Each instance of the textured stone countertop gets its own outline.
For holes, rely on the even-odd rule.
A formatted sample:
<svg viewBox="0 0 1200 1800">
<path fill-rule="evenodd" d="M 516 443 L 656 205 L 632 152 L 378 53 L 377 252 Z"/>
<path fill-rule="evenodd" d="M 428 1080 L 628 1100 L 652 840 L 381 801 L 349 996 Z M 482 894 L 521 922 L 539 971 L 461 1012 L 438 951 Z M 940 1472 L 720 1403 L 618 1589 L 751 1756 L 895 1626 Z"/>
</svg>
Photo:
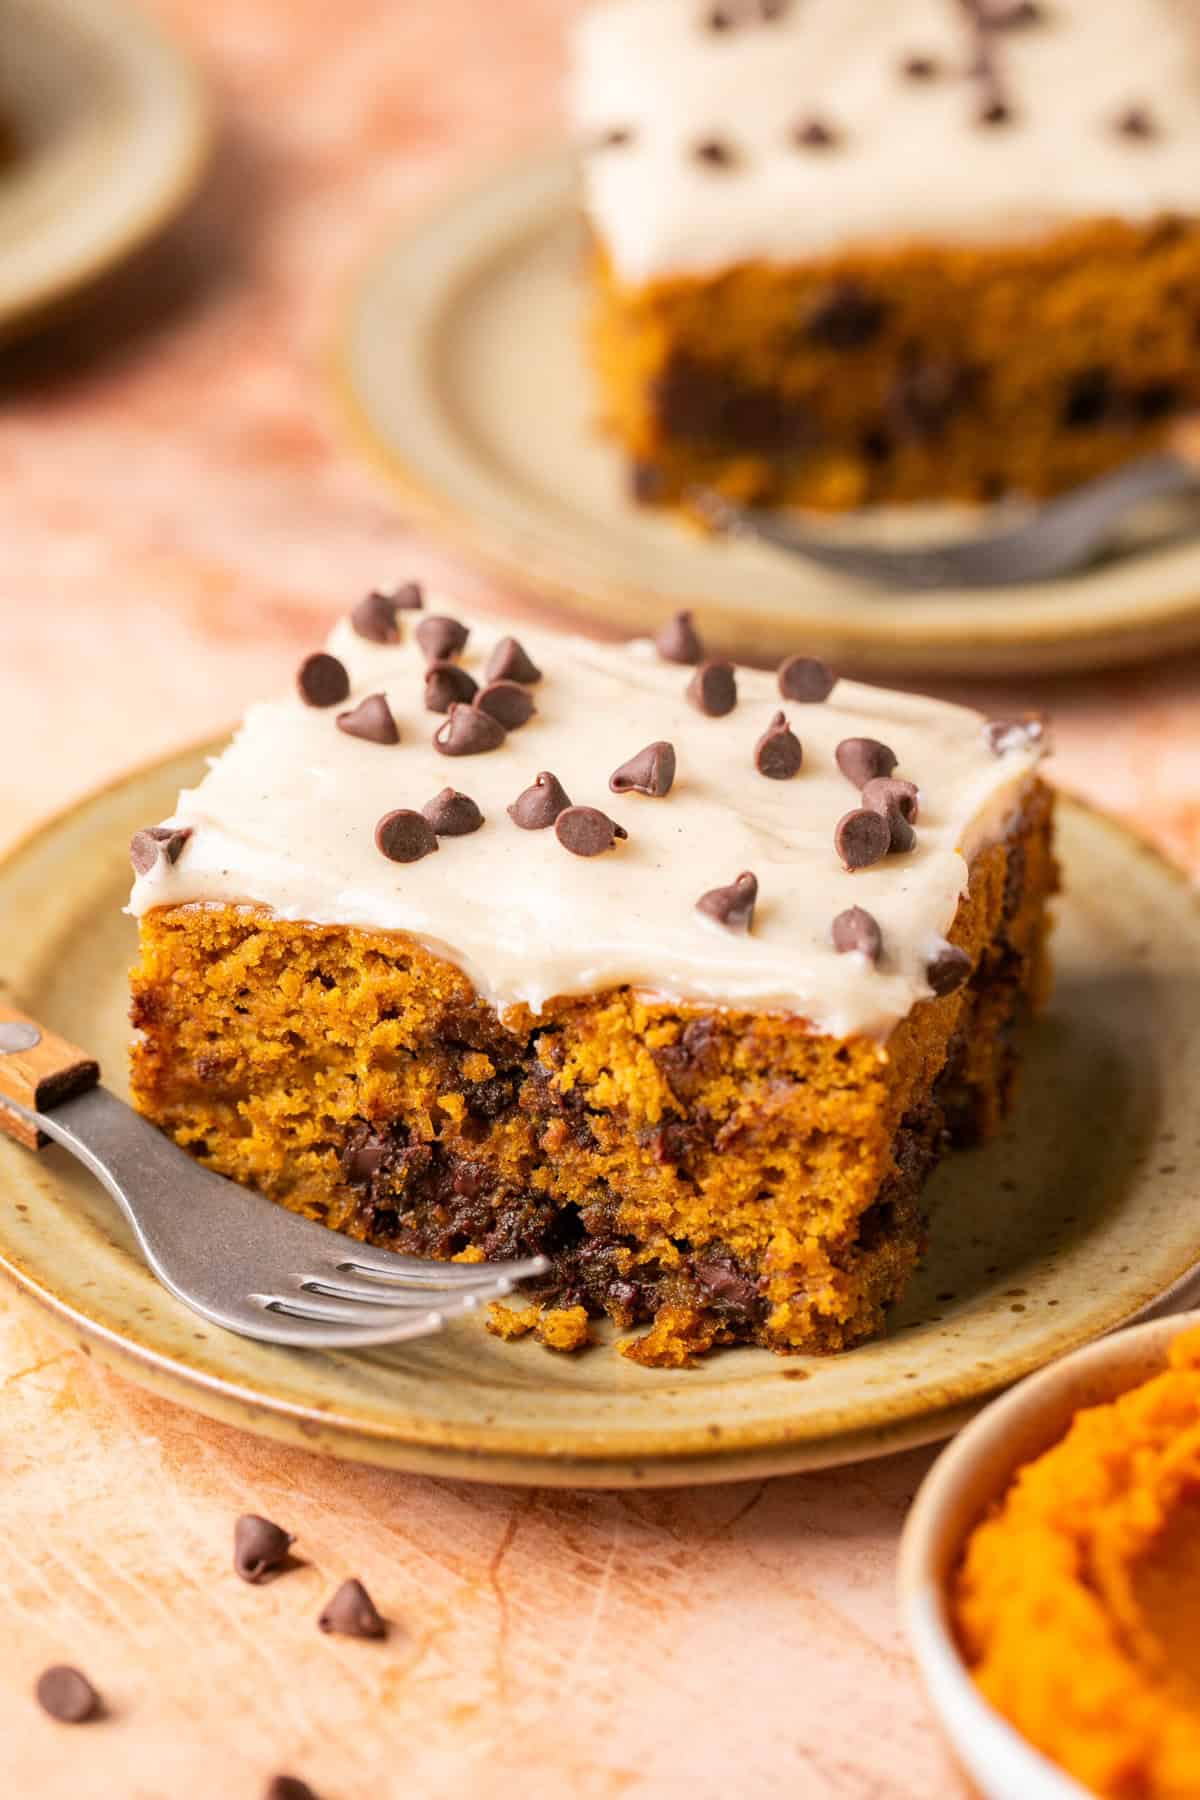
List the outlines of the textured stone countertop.
<svg viewBox="0 0 1200 1800">
<path fill-rule="evenodd" d="M 672 1494 L 595 1495 L 493 1490 L 328 1465 L 179 1411 L 103 1373 L 5 1292 L 0 1297 L 0 1575 L 7 1611 L 0 1651 L 0 1738 L 25 1800 L 256 1800 L 273 1770 L 302 1773 L 325 1800 L 500 1796 L 730 1795 L 811 1800 L 962 1800 L 908 1660 L 893 1601 L 893 1553 L 904 1513 L 929 1459 L 921 1452 L 840 1473 Z M 0 840 L 115 771 L 220 727 L 278 679 L 344 605 L 377 579 L 451 574 L 472 606 L 501 598 L 418 540 L 341 436 L 320 373 L 339 286 L 387 221 L 552 116 L 564 7 L 549 0 L 474 1 L 156 0 L 207 62 L 228 120 L 214 179 L 186 222 L 71 326 L 0 361 Z M 1176 857 L 1200 867 L 1200 660 L 1010 693 L 1056 713 L 1059 780 L 1129 818 Z M 227 1571 L 230 1522 L 244 1508 L 277 1516 L 300 1534 L 306 1565 L 266 1590 L 246 1588 Z M 92 1671 L 113 1702 L 109 1721 L 74 1734 L 41 1718 L 28 1694 L 37 1669 L 66 1655 Z M 357 1572 L 400 1626 L 384 1648 L 325 1639 L 310 1624 L 334 1579 Z"/>
</svg>

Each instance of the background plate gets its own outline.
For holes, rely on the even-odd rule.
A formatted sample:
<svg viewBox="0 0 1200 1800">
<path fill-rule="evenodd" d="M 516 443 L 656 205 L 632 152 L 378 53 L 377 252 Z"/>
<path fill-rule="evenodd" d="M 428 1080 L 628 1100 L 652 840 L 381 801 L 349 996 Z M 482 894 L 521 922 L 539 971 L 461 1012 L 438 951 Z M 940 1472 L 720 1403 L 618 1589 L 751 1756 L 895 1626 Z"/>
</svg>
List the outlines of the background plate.
<svg viewBox="0 0 1200 1800">
<path fill-rule="evenodd" d="M 567 1359 L 529 1342 L 504 1346 L 472 1320 L 419 1344 L 347 1355 L 300 1353 L 248 1342 L 204 1324 L 155 1284 L 104 1192 L 57 1149 L 38 1157 L 0 1139 L 0 1264 L 93 1347 L 134 1379 L 214 1416 L 344 1457 L 494 1481 L 621 1485 L 708 1481 L 831 1465 L 945 1435 L 992 1391 L 1133 1315 L 1183 1276 L 1200 1255 L 1200 1217 L 1193 1166 L 1199 1131 L 1194 1099 L 1200 1079 L 1200 913 L 1186 881 L 1115 825 L 1068 801 L 1062 807 L 1062 850 L 1070 885 L 1061 905 L 1058 996 L 1035 1037 L 1019 1109 L 1004 1139 L 986 1151 L 955 1156 L 932 1181 L 933 1235 L 929 1259 L 885 1339 L 835 1359 L 783 1358 L 748 1348 L 715 1355 L 693 1372 L 642 1370 L 604 1347 Z M 170 811 L 179 786 L 195 784 L 201 757 L 195 752 L 131 776 L 43 828 L 0 865 L 0 966 L 11 998 L 101 1057 L 110 1085 L 123 1091 L 127 969 L 134 956 L 135 927 L 121 912 L 129 880 L 124 846 L 133 829 Z"/>
<path fill-rule="evenodd" d="M 181 208 L 197 184 L 207 159 L 211 133 L 208 101 L 198 73 L 150 20 L 120 0 L 0 0 L 0 119 L 14 128 L 17 144 L 11 161 L 0 163 L 0 335 L 11 334 L 130 253 Z"/>
<path fill-rule="evenodd" d="M 1193 532 L 1055 583 L 996 591 L 895 597 L 818 570 L 760 545 L 710 539 L 675 519 L 635 507 L 626 498 L 623 460 L 591 426 L 592 394 L 582 350 L 584 284 L 571 157 L 559 149 L 507 166 L 387 243 L 351 300 L 338 353 L 338 381 L 359 438 L 426 520 L 501 579 L 617 636 L 646 631 L 680 605 L 698 609 L 707 639 L 749 660 L 768 661 L 800 648 L 861 671 L 888 674 L 1030 674 L 1113 664 L 1200 642 L 1200 515 L 1189 513 Z M 846 529 L 908 536 L 945 532 L 948 522 L 928 508 L 846 525 Z"/>
</svg>

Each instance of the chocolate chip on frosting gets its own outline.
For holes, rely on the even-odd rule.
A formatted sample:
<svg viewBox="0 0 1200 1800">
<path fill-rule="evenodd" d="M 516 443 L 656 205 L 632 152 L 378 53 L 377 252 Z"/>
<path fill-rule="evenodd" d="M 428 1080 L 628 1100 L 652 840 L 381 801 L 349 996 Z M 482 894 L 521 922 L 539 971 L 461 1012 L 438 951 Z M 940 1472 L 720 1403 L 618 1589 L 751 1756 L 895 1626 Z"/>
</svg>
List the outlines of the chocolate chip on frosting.
<svg viewBox="0 0 1200 1800">
<path fill-rule="evenodd" d="M 390 590 L 372 590 L 352 611 L 350 617 L 351 625 L 356 634 L 371 642 L 389 644 L 398 642 L 402 634 L 398 615 L 403 611 L 418 610 L 424 605 L 422 591 L 417 583 L 409 582 Z"/>
<path fill-rule="evenodd" d="M 95 1717 L 101 1710 L 100 1696 L 86 1676 L 78 1669 L 68 1665 L 55 1665 L 48 1668 L 39 1676 L 35 1688 L 36 1699 L 44 1712 L 59 1722 L 75 1724 L 85 1722 Z"/>
<path fill-rule="evenodd" d="M 531 685 L 541 681 L 542 672 L 533 662 L 521 644 L 515 637 L 506 636 L 497 643 L 488 659 L 485 669 L 485 678 L 488 683 L 503 680 Z"/>
<path fill-rule="evenodd" d="M 751 871 L 743 871 L 733 883 L 706 891 L 696 903 L 696 909 L 731 931 L 746 933 L 751 929 L 758 892 L 757 878 Z"/>
<path fill-rule="evenodd" d="M 305 658 L 297 672 L 297 683 L 301 697 L 307 705 L 323 708 L 341 703 L 349 696 L 350 684 L 348 673 L 339 659 L 325 652 L 317 652 Z"/>
<path fill-rule="evenodd" d="M 999 756 L 1013 751 L 1025 751 L 1044 746 L 1047 735 L 1047 725 L 1044 716 L 1030 715 L 1022 719 L 993 719 L 986 722 L 983 728 L 985 741 L 994 754 Z"/>
<path fill-rule="evenodd" d="M 235 1523 L 233 1565 L 236 1573 L 247 1583 L 258 1584 L 284 1567 L 294 1536 L 261 1515 L 246 1514 L 239 1517 Z"/>
<path fill-rule="evenodd" d="M 170 865 L 176 863 L 186 844 L 193 834 L 192 828 L 162 826 L 139 830 L 132 837 L 129 847 L 130 860 L 137 875 L 146 876 L 160 859 Z"/>
<path fill-rule="evenodd" d="M 421 809 L 423 815 L 437 836 L 459 836 L 468 835 L 479 829 L 484 823 L 483 815 L 475 801 L 468 796 L 447 786 Z"/>
<path fill-rule="evenodd" d="M 922 53 L 913 53 L 906 56 L 901 65 L 903 74 L 910 80 L 923 82 L 935 79 L 940 72 L 940 65 L 933 56 Z"/>
<path fill-rule="evenodd" d="M 343 1582 L 326 1604 L 318 1619 L 320 1629 L 327 1633 L 362 1639 L 380 1639 L 386 1636 L 386 1623 L 378 1612 L 367 1590 L 358 1579 L 350 1579 Z"/>
<path fill-rule="evenodd" d="M 505 727 L 491 713 L 455 701 L 450 705 L 448 717 L 435 731 L 433 742 L 438 751 L 445 755 L 456 756 L 479 754 L 497 749 L 506 739 Z"/>
<path fill-rule="evenodd" d="M 873 963 L 878 963 L 882 950 L 882 933 L 874 916 L 861 907 L 852 907 L 837 915 L 832 924 L 832 941 L 837 952 L 842 954 L 856 952 L 864 955 Z"/>
<path fill-rule="evenodd" d="M 865 807 L 879 813 L 888 820 L 891 833 L 890 853 L 904 853 L 913 849 L 916 839 L 913 828 L 919 813 L 919 791 L 914 783 L 894 777 L 875 777 L 868 781 L 862 789 L 862 800 Z"/>
<path fill-rule="evenodd" d="M 1131 106 L 1120 114 L 1115 122 L 1117 131 L 1122 135 L 1137 140 L 1148 141 L 1156 135 L 1155 123 L 1148 109 L 1143 106 Z"/>
<path fill-rule="evenodd" d="M 693 613 L 689 610 L 683 610 L 676 613 L 660 630 L 654 642 L 659 658 L 678 664 L 693 665 L 700 663 L 703 657 L 702 641 L 693 623 Z"/>
<path fill-rule="evenodd" d="M 964 950 L 947 943 L 926 964 L 926 976 L 935 996 L 944 997 L 956 991 L 965 983 L 971 972 L 971 959 Z"/>
<path fill-rule="evenodd" d="M 767 729 L 757 741 L 754 754 L 754 763 L 758 772 L 769 779 L 782 780 L 793 778 L 801 768 L 803 755 L 801 743 L 790 728 L 783 712 L 779 710 L 774 716 Z"/>
<path fill-rule="evenodd" d="M 379 745 L 394 745 L 400 741 L 400 734 L 385 696 L 381 693 L 365 697 L 353 710 L 337 715 L 336 726 L 345 733 Z"/>
<path fill-rule="evenodd" d="M 835 847 L 846 869 L 852 872 L 871 866 L 887 855 L 891 844 L 891 825 L 889 820 L 881 814 L 865 808 L 852 810 L 843 816 L 836 827 L 834 837 Z"/>
<path fill-rule="evenodd" d="M 616 793 L 637 792 L 653 797 L 663 797 L 670 792 L 676 774 L 676 755 L 673 745 L 666 741 L 657 741 L 648 745 L 617 768 L 610 777 L 609 784 L 610 790 Z"/>
<path fill-rule="evenodd" d="M 736 676 L 732 663 L 719 659 L 710 659 L 698 667 L 686 690 L 687 697 L 695 707 L 707 716 L 720 717 L 729 714 L 737 704 Z"/>
<path fill-rule="evenodd" d="M 555 829 L 559 842 L 573 854 L 583 857 L 591 857 L 609 850 L 617 841 L 628 837 L 627 831 L 598 809 L 586 806 L 569 806 L 559 814 L 555 822 Z"/>
<path fill-rule="evenodd" d="M 416 639 L 428 661 L 433 662 L 452 659 L 461 653 L 469 639 L 469 628 L 453 618 L 435 615 L 421 619 L 416 628 Z"/>
<path fill-rule="evenodd" d="M 838 767 L 848 780 L 861 789 L 872 779 L 889 776 L 896 767 L 898 759 L 891 749 L 876 739 L 857 737 L 844 739 L 835 748 L 835 758 Z"/>
<path fill-rule="evenodd" d="M 692 154 L 696 161 L 715 169 L 731 169 L 737 161 L 736 153 L 728 143 L 718 138 L 701 139 L 694 145 Z"/>
<path fill-rule="evenodd" d="M 525 724 L 536 710 L 534 700 L 525 687 L 512 680 L 502 679 L 492 681 L 478 693 L 473 704 L 499 722 L 505 730 L 514 730 Z"/>
<path fill-rule="evenodd" d="M 469 704 L 478 693 L 478 684 L 472 676 L 456 662 L 439 660 L 429 664 L 425 673 L 424 701 L 426 710 L 442 714 L 447 713 L 454 702 Z"/>
<path fill-rule="evenodd" d="M 793 130 L 792 141 L 798 147 L 808 149 L 827 149 L 835 147 L 839 141 L 839 135 L 832 126 L 820 119 L 814 118 L 799 123 Z"/>
<path fill-rule="evenodd" d="M 571 801 L 556 777 L 550 771 L 542 771 L 507 809 L 509 815 L 520 828 L 530 830 L 544 829 L 553 825 L 559 816 L 571 806 Z"/>
<path fill-rule="evenodd" d="M 422 813 L 411 809 L 396 809 L 384 815 L 375 827 L 375 842 L 382 854 L 390 860 L 401 863 L 415 862 L 438 849 L 437 838 L 432 827 Z"/>
<path fill-rule="evenodd" d="M 803 703 L 820 703 L 827 699 L 835 686 L 837 678 L 824 662 L 810 657 L 796 655 L 786 659 L 780 664 L 777 674 L 779 690 L 785 699 Z"/>
<path fill-rule="evenodd" d="M 289 1774 L 283 1773 L 272 1777 L 264 1791 L 263 1800 L 319 1800 L 314 1790 L 302 1780 Z"/>
</svg>

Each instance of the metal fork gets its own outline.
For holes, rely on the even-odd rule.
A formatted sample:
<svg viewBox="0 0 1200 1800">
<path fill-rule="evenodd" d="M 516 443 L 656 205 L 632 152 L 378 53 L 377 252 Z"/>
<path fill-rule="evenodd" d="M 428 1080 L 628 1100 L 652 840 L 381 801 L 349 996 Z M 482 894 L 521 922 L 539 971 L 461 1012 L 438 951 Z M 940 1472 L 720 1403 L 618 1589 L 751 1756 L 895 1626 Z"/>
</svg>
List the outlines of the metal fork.
<svg viewBox="0 0 1200 1800">
<path fill-rule="evenodd" d="M 887 588 L 910 591 L 1008 586 L 1050 579 L 1083 567 L 1110 541 L 1117 526 L 1134 508 L 1152 500 L 1200 493 L 1200 423 L 1192 420 L 1178 426 L 1166 451 L 1140 458 L 1032 509 L 1021 521 L 961 539 L 907 546 L 852 542 L 812 531 L 796 516 L 735 503 L 711 489 L 695 489 L 689 497 L 704 519 L 718 531 L 765 541 L 831 571 Z"/>
<path fill-rule="evenodd" d="M 0 1007 L 0 1129 L 34 1150 L 53 1140 L 75 1156 L 108 1189 L 129 1222 L 152 1272 L 178 1299 L 210 1321 L 247 1337 L 294 1347 L 353 1349 L 427 1336 L 548 1269 L 544 1256 L 486 1264 L 451 1264 L 380 1251 L 287 1211 L 258 1193 L 208 1171 L 110 1092 L 99 1086 L 98 1064 L 54 1034 L 9 1007 Z"/>
</svg>

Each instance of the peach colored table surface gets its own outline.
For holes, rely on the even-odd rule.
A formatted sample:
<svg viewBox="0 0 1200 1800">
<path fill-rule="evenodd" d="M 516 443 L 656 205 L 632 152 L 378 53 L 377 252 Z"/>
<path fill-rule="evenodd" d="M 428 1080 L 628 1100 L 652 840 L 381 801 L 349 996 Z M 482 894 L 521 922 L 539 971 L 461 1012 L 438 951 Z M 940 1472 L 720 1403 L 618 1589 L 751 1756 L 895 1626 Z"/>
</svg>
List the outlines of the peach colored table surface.
<svg viewBox="0 0 1200 1800">
<path fill-rule="evenodd" d="M 239 1800 L 281 1768 L 306 1776 L 323 1800 L 497 1794 L 774 1796 L 798 1800 L 937 1800 L 964 1792 L 937 1738 L 904 1647 L 892 1593 L 896 1535 L 929 1456 L 916 1453 L 847 1472 L 707 1491 L 619 1496 L 490 1490 L 331 1466 L 173 1410 L 100 1371 L 5 1293 L 0 1295 L 0 1740 L 7 1790 L 33 1800 Z M 473 605 L 501 599 L 416 538 L 343 441 L 320 377 L 332 316 L 344 279 L 389 220 L 552 117 L 564 7 L 549 1 L 408 0 L 158 0 L 208 65 L 227 119 L 218 165 L 201 201 L 166 240 L 73 319 L 0 361 L 0 839 L 120 768 L 222 726 L 372 581 L 448 575 Z M 1025 692 L 1057 714 L 1060 779 L 1131 819 L 1177 857 L 1200 866 L 1200 661 Z M 229 1571 L 230 1523 L 245 1508 L 276 1516 L 298 1534 L 304 1565 L 266 1589 L 245 1587 Z M 106 1693 L 108 1717 L 74 1733 L 39 1716 L 29 1695 L 38 1668 L 62 1657 L 82 1663 Z M 324 1639 L 313 1621 L 332 1584 L 359 1573 L 395 1624 L 384 1646 Z"/>
</svg>

